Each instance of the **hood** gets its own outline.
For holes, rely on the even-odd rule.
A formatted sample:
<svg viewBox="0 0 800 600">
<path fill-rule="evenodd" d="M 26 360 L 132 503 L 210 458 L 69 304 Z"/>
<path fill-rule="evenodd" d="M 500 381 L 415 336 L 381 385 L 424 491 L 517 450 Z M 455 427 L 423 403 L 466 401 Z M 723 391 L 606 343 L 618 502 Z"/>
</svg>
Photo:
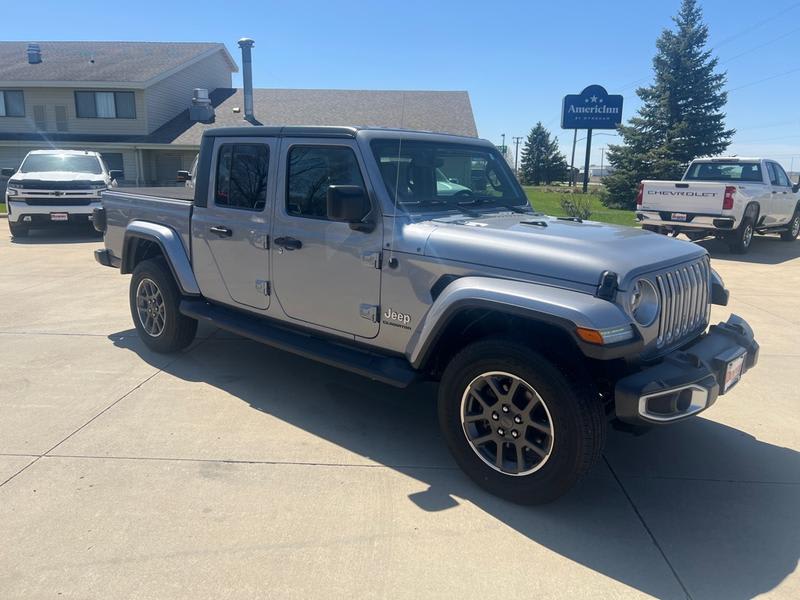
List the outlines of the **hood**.
<svg viewBox="0 0 800 600">
<path fill-rule="evenodd" d="M 577 222 L 534 214 L 499 214 L 474 218 L 450 217 L 428 221 L 433 227 L 424 249 L 425 256 L 521 272 L 534 275 L 597 286 L 603 271 L 617 272 L 622 288 L 629 277 L 700 257 L 706 253 L 703 247 L 632 227 L 617 226 L 591 221 Z"/>
<path fill-rule="evenodd" d="M 16 173 L 8 180 L 16 182 L 20 182 L 28 180 L 39 181 L 104 181 L 104 175 L 87 172 L 55 171 L 50 172 L 29 172 L 25 173 L 19 172 Z"/>
</svg>

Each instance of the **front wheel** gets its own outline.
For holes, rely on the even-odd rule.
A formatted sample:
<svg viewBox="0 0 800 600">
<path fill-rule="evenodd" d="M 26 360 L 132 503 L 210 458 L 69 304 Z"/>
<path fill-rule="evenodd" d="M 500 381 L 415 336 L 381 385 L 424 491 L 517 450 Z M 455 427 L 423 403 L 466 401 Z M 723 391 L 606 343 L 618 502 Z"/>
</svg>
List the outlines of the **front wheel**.
<svg viewBox="0 0 800 600">
<path fill-rule="evenodd" d="M 747 252 L 751 244 L 754 233 L 754 224 L 753 219 L 749 217 L 745 217 L 736 231 L 732 233 L 729 239 L 729 250 L 734 253 L 743 254 Z"/>
<path fill-rule="evenodd" d="M 800 233 L 800 211 L 797 211 L 790 222 L 787 230 L 781 233 L 781 239 L 784 241 L 792 241 L 796 239 Z"/>
<path fill-rule="evenodd" d="M 131 281 L 129 295 L 131 314 L 139 336 L 151 350 L 161 353 L 175 352 L 188 346 L 194 339 L 197 327 L 197 321 L 179 313 L 180 294 L 172 274 L 162 259 L 141 261 L 134 269 Z"/>
<path fill-rule="evenodd" d="M 438 404 L 439 421 L 445 439 L 459 466 L 479 485 L 493 494 L 519 504 L 542 504 L 553 500 L 565 493 L 586 473 L 599 457 L 605 440 L 605 422 L 601 404 L 589 379 L 578 373 L 568 373 L 545 357 L 522 344 L 502 339 L 478 341 L 468 346 L 454 357 L 445 369 L 440 386 Z"/>
</svg>

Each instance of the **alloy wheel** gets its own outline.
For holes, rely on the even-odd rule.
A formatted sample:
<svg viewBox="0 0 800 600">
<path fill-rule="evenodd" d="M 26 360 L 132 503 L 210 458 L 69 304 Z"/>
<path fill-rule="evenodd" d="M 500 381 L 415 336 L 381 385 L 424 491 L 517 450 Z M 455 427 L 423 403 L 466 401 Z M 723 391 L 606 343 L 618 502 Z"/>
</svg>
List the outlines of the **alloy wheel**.
<svg viewBox="0 0 800 600">
<path fill-rule="evenodd" d="M 552 454 L 554 442 L 554 430 L 552 418 L 545 402 L 532 386 L 512 373 L 494 371 L 481 374 L 470 382 L 463 393 L 460 414 L 463 431 L 468 443 L 477 456 L 489 467 L 506 475 L 517 476 L 528 475 L 542 468 Z"/>
<path fill-rule="evenodd" d="M 163 333 L 166 322 L 166 309 L 163 296 L 157 284 L 152 279 L 144 278 L 138 283 L 136 294 L 136 307 L 140 323 L 147 334 L 152 337 L 157 337 Z"/>
</svg>

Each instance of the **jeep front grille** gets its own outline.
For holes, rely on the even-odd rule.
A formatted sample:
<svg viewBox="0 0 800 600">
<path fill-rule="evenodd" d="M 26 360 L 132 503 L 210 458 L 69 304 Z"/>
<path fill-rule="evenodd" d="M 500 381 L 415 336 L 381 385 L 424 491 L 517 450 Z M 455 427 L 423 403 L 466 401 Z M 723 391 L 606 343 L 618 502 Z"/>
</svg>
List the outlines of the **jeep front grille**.
<svg viewBox="0 0 800 600">
<path fill-rule="evenodd" d="M 657 275 L 655 280 L 660 300 L 661 307 L 656 345 L 660 347 L 668 346 L 681 339 L 688 334 L 704 328 L 708 323 L 710 315 L 710 266 L 708 257 L 704 257 L 698 261 Z"/>
</svg>

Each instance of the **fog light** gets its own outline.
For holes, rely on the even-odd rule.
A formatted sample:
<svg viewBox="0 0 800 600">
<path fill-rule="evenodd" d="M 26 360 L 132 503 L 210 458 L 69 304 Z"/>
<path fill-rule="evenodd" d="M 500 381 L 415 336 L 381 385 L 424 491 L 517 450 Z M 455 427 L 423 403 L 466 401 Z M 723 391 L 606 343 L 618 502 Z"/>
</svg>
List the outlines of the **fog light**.
<svg viewBox="0 0 800 600">
<path fill-rule="evenodd" d="M 27 216 L 27 215 L 22 218 L 22 220 L 25 222 L 31 222 L 32 220 L 31 216 Z"/>
</svg>

